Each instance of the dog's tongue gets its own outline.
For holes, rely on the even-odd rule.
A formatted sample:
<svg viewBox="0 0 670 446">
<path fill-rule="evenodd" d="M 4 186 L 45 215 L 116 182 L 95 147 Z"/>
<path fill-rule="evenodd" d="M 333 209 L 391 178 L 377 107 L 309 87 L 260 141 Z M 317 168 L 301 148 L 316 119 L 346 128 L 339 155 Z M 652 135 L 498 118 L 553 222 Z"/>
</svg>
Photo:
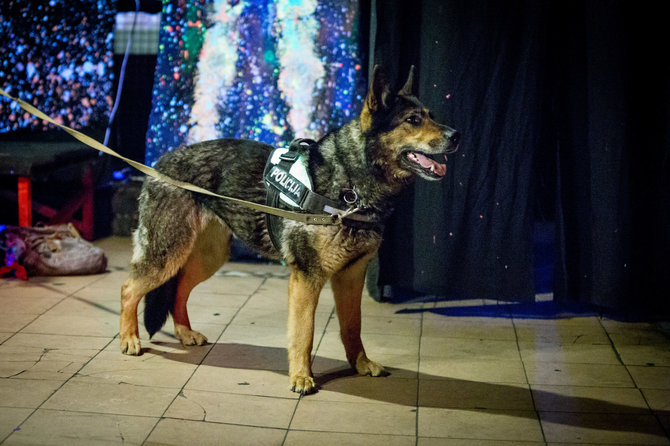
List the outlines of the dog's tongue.
<svg viewBox="0 0 670 446">
<path fill-rule="evenodd" d="M 439 176 L 444 176 L 446 173 L 446 164 L 441 164 L 429 158 L 422 154 L 417 152 L 412 152 L 412 159 L 426 169 L 430 169 L 434 173 Z"/>
</svg>

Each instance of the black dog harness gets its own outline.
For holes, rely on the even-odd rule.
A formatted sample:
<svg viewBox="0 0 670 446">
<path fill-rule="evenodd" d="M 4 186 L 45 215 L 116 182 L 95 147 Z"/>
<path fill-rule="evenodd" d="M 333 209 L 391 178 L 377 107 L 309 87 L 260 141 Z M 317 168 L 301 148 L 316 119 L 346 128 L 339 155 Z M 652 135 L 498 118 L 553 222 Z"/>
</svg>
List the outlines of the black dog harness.
<svg viewBox="0 0 670 446">
<path fill-rule="evenodd" d="M 312 182 L 302 157 L 315 147 L 317 143 L 313 140 L 300 138 L 291 142 L 288 149 L 276 149 L 267 160 L 263 176 L 266 189 L 266 205 L 276 208 L 281 208 L 316 214 L 321 214 L 348 227 L 363 229 L 373 229 L 380 228 L 380 223 L 369 216 L 357 214 L 360 201 L 358 195 L 354 189 L 343 189 L 341 195 L 342 201 L 348 209 L 344 210 L 340 209 L 341 203 L 321 195 L 312 190 Z M 271 240 L 277 251 L 281 248 L 280 235 L 281 227 L 279 217 L 271 214 L 266 214 L 266 220 Z"/>
</svg>

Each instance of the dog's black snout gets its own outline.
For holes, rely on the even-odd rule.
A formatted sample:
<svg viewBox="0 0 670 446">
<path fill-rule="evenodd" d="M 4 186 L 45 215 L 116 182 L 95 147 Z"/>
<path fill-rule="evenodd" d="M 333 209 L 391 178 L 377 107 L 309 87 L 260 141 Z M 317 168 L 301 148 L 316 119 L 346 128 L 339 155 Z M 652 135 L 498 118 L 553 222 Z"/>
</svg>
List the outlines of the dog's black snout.
<svg viewBox="0 0 670 446">
<path fill-rule="evenodd" d="M 445 134 L 446 139 L 448 142 L 446 149 L 446 153 L 453 153 L 457 151 L 458 147 L 461 137 L 461 133 L 453 129 L 447 127 Z"/>
<path fill-rule="evenodd" d="M 461 136 L 460 132 L 456 131 L 452 131 L 447 137 L 451 144 L 455 146 L 459 144 L 461 137 Z"/>
</svg>

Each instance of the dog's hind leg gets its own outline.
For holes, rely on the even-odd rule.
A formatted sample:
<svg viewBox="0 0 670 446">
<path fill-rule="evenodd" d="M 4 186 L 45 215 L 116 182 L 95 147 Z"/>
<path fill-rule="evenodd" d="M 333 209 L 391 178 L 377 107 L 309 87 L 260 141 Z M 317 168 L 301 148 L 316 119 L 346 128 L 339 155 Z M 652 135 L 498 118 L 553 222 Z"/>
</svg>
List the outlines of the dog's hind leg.
<svg viewBox="0 0 670 446">
<path fill-rule="evenodd" d="M 146 294 L 162 285 L 177 273 L 180 263 L 183 263 L 188 251 L 179 256 L 173 256 L 172 261 L 163 267 L 152 265 L 144 259 L 131 264 L 131 273 L 122 286 L 121 297 L 120 340 L 120 345 L 122 353 L 130 355 L 141 355 L 137 312 L 139 303 Z"/>
<path fill-rule="evenodd" d="M 199 234 L 188 258 L 178 275 L 178 282 L 175 302 L 172 312 L 175 334 L 183 345 L 204 345 L 208 339 L 200 333 L 191 329 L 187 308 L 187 302 L 191 292 L 195 286 L 212 276 L 229 258 L 230 248 L 230 243 L 232 235 L 230 229 L 217 219 L 213 217 L 206 224 Z"/>
<path fill-rule="evenodd" d="M 311 356 L 314 334 L 314 318 L 320 292 L 324 284 L 324 280 L 308 277 L 305 273 L 292 266 L 289 282 L 288 352 L 290 389 L 296 393 L 307 394 L 314 392 L 316 388 L 311 369 Z"/>
<path fill-rule="evenodd" d="M 334 295 L 340 328 L 341 338 L 345 348 L 347 358 L 352 367 L 361 375 L 384 376 L 388 374 L 381 365 L 368 359 L 360 337 L 361 327 L 361 300 L 367 266 L 371 257 L 368 255 L 358 260 L 344 269 L 334 274 L 331 279 L 331 283 Z"/>
<path fill-rule="evenodd" d="M 148 293 L 157 288 L 176 275 L 180 269 L 186 262 L 203 222 L 200 213 L 190 201 L 172 199 L 171 202 L 144 200 L 150 203 L 140 215 L 140 221 L 137 229 L 133 234 L 133 257 L 131 261 L 129 276 L 123 284 L 121 292 L 120 344 L 121 352 L 132 356 L 141 354 L 137 314 L 139 302 Z M 170 212 L 161 212 L 168 202 L 175 204 Z M 175 214 L 181 217 L 179 224 L 175 223 Z M 147 198 L 150 194 L 145 191 L 141 197 Z"/>
<path fill-rule="evenodd" d="M 138 306 L 140 301 L 148 292 L 164 283 L 170 278 L 160 274 L 160 270 L 148 275 L 139 275 L 132 272 L 122 286 L 121 295 L 120 340 L 120 347 L 122 353 L 130 355 L 141 355 L 141 350 L 137 314 Z"/>
</svg>

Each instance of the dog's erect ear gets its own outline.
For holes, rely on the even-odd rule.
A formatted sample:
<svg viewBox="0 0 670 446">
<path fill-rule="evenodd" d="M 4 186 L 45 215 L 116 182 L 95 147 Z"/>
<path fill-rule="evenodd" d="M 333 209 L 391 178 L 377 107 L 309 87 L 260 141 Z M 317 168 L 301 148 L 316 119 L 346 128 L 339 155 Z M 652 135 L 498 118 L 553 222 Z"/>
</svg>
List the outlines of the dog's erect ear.
<svg viewBox="0 0 670 446">
<path fill-rule="evenodd" d="M 401 90 L 398 93 L 398 95 L 409 96 L 416 96 L 415 83 L 415 72 L 416 70 L 414 65 L 411 65 L 409 73 L 408 78 Z"/>
<path fill-rule="evenodd" d="M 372 79 L 370 86 L 361 114 L 361 124 L 364 132 L 371 126 L 372 115 L 379 111 L 386 109 L 390 106 L 392 94 L 388 80 L 382 69 L 379 65 L 375 65 L 372 75 Z"/>
</svg>

